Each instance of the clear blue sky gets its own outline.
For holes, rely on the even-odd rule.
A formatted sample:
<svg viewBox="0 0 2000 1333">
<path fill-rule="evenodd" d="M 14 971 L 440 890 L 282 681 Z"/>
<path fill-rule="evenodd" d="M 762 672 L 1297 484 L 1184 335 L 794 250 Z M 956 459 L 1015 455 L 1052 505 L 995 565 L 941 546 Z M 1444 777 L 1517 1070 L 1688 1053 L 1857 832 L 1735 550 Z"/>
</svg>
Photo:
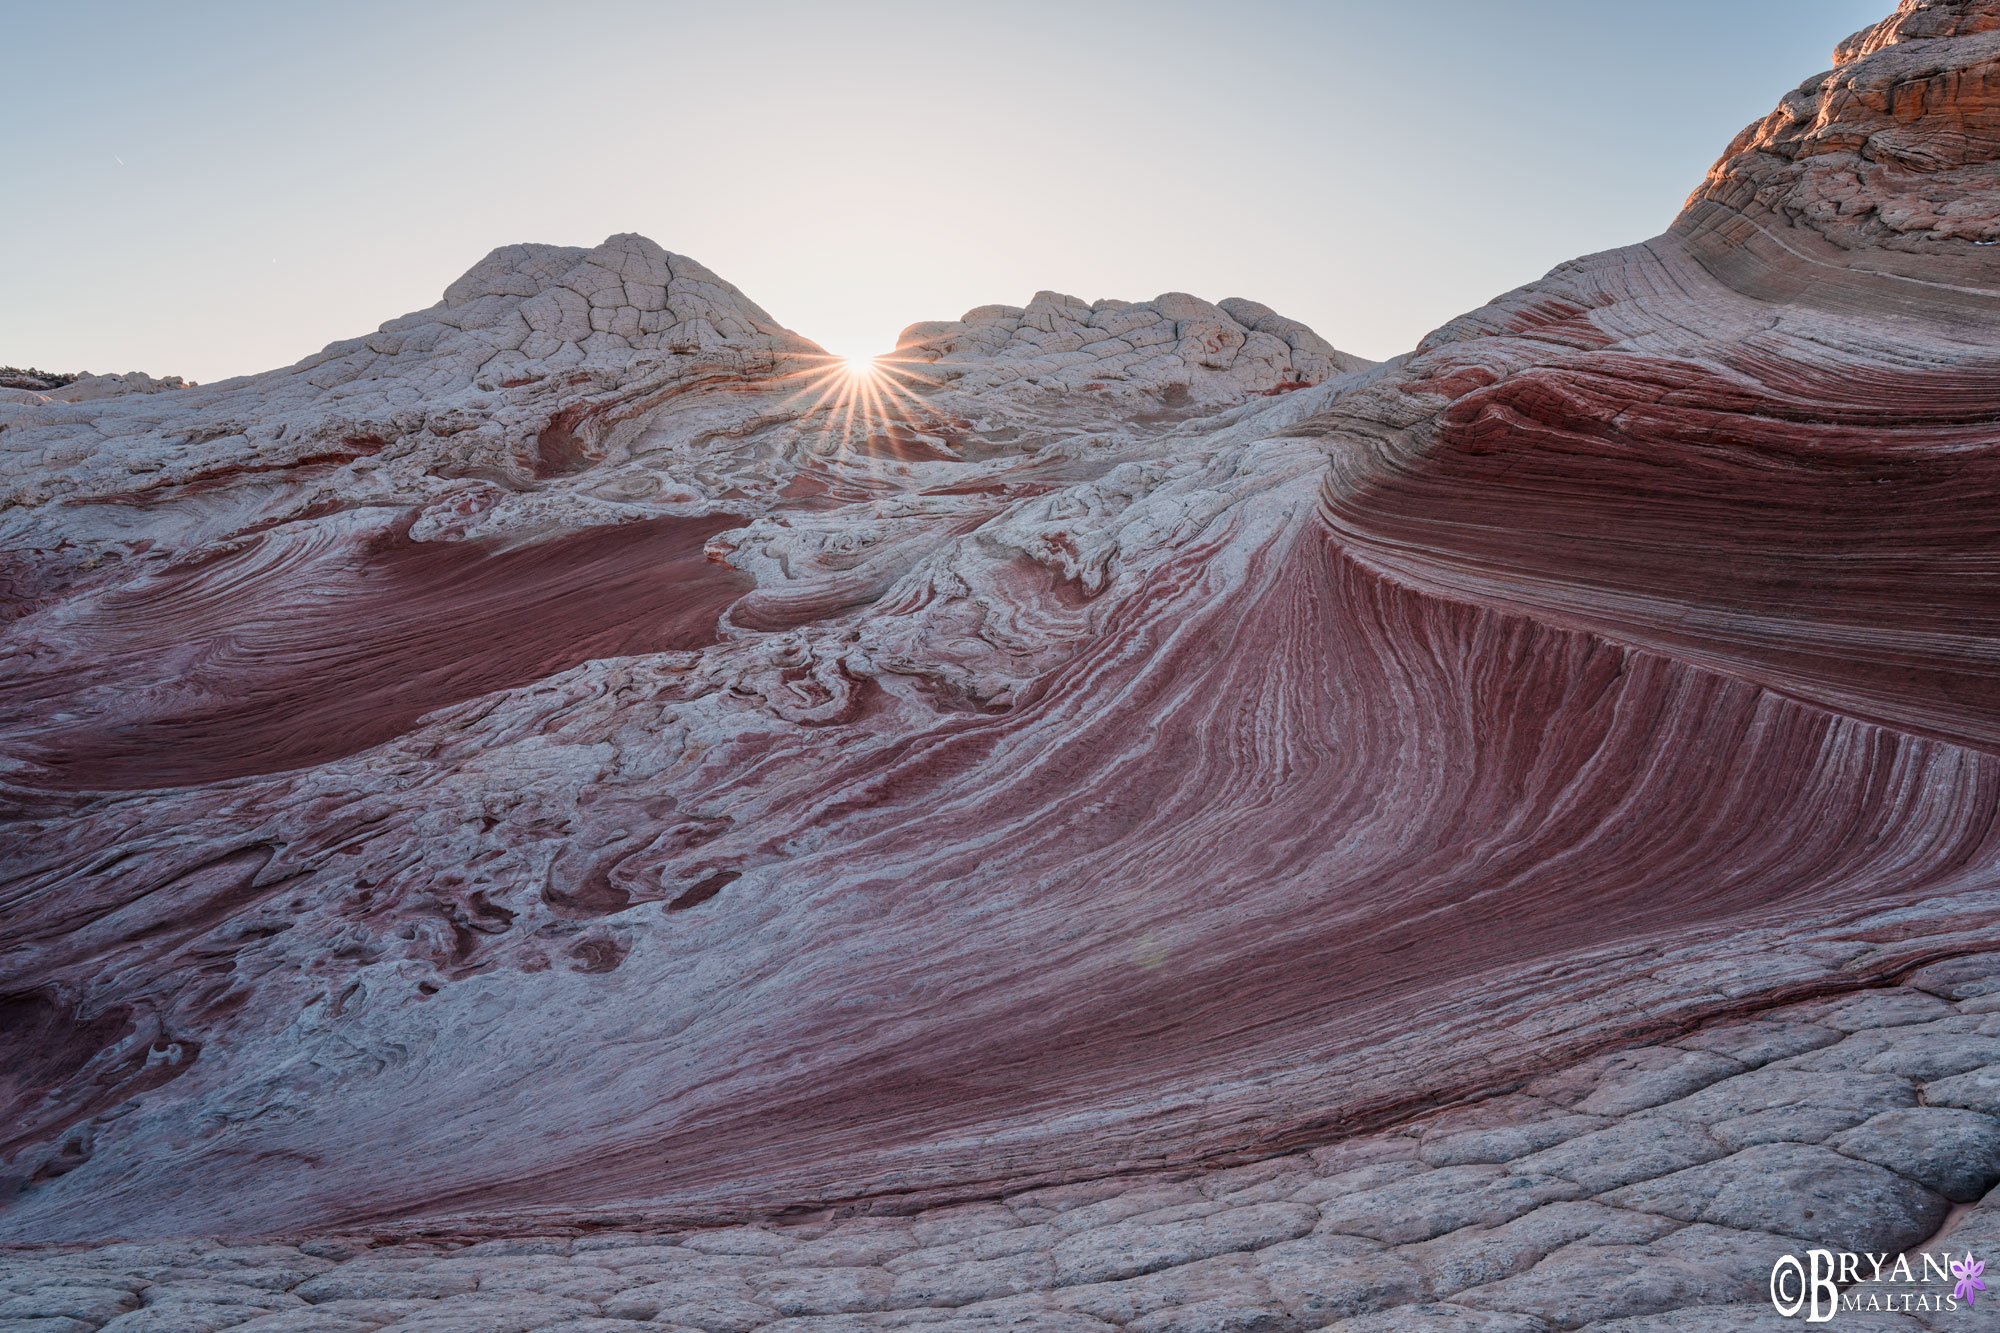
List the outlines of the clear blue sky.
<svg viewBox="0 0 2000 1333">
<path fill-rule="evenodd" d="M 0 106 L 13 137 L 0 232 L 0 363 L 220 377 L 278 366 L 435 300 L 443 287 L 495 245 L 524 240 L 587 245 L 629 229 L 706 262 L 798 331 L 846 354 L 886 350 L 900 326 L 1054 288 L 1085 297 L 1248 296 L 1310 323 L 1339 346 L 1377 359 L 1404 350 L 1431 327 L 1571 257 L 1657 234 L 1733 135 L 1804 78 L 1827 67 L 1833 42 L 1892 10 L 1894 0 L 1321 0 L 1317 3 L 706 3 L 121 4 L 0 2 Z"/>
</svg>

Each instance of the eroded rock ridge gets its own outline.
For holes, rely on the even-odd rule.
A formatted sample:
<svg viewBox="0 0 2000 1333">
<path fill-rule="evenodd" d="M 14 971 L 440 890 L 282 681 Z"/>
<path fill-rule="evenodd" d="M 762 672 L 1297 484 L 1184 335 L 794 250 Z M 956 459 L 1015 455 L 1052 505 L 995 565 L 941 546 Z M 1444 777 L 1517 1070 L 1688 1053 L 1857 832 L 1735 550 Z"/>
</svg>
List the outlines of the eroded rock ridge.
<svg viewBox="0 0 2000 1333">
<path fill-rule="evenodd" d="M 425 310 L 283 371 L 173 392 L 3 404 L 5 895 L 7 1237 L 361 1235 L 351 1252 L 272 1257 L 275 1331 L 331 1263 L 384 1264 L 368 1238 L 430 1237 L 392 1271 L 443 1273 L 437 1293 L 324 1290 L 360 1328 L 434 1317 L 411 1305 L 485 1287 L 442 1238 L 543 1236 L 572 1267 L 591 1228 L 699 1254 L 695 1228 L 760 1221 L 770 1255 L 917 1225 L 839 1216 L 1009 1216 L 1025 1236 L 896 1267 L 951 1227 L 831 1263 L 700 1266 L 734 1314 L 680 1320 L 590 1259 L 560 1319 L 644 1319 L 737 1333 L 795 1316 L 882 1327 L 1007 1297 L 968 1321 L 1258 1330 L 1380 1317 L 1385 1327 L 1536 1329 L 1746 1300 L 1750 1259 L 1803 1236 L 1813 1171 L 1855 1172 L 1839 1224 L 1871 1245 L 1915 1245 L 2000 1178 L 2000 1129 L 1984 1088 L 1982 972 L 1937 972 L 2000 947 L 2000 569 L 2000 182 L 1992 178 L 2000 3 L 1907 3 L 1737 140 L 1663 236 L 1569 263 L 1371 367 L 1254 301 L 1035 299 L 910 328 L 875 376 L 857 377 L 701 266 L 638 238 L 498 250 Z M 1104 1253 L 1159 1252 L 1230 1289 L 1156 1300 L 1142 1269 L 1098 1272 L 1028 1198 L 1098 1201 L 1135 1192 Z M 210 1261 L 199 1247 L 87 1258 L 133 1298 Z M 1622 1303 L 1558 1311 L 1546 1294 L 1580 1263 L 1623 1265 Z M 1660 1075 L 1657 1101 L 1549 1092 L 1621 1058 Z M 1270 1267 L 1310 1239 L 1319 1263 L 1360 1264 L 1338 1302 Z M 966 1297 L 901 1301 L 904 1272 L 944 1264 L 1005 1266 L 934 1279 Z M 1433 1192 L 1493 1207 L 1381 1235 Z M 1861 994 L 1894 998 L 1867 1023 L 1819 1021 Z M 1439 1126 L 1498 1139 L 1432 1162 Z M 1050 1291 L 1104 1285 L 1087 1308 Z"/>
</svg>

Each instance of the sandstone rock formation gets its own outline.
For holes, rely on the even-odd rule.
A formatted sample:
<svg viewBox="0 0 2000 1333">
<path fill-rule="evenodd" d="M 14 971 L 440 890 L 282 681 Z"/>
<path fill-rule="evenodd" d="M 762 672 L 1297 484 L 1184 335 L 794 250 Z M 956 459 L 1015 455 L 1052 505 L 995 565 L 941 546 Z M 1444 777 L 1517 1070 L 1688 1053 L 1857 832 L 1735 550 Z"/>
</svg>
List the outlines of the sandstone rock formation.
<svg viewBox="0 0 2000 1333">
<path fill-rule="evenodd" d="M 180 376 L 154 377 L 143 372 L 98 375 L 88 373 L 46 376 L 34 371 L 22 372 L 0 367 L 0 402 L 34 405 L 52 401 L 71 402 L 87 401 L 127 393 L 158 393 L 190 387 Z"/>
<path fill-rule="evenodd" d="M 641 1333 L 666 1327 L 716 1333 L 861 1333 L 875 1330 L 1196 1333 L 1246 1329 L 1621 1333 L 1794 1327 L 1763 1303 L 1773 1263 L 1816 1244 L 1889 1255 L 1908 1246 L 1939 1261 L 1929 1280 L 1919 1257 L 1907 1283 L 1874 1276 L 1849 1291 L 1864 1308 L 1836 1325 L 1880 1331 L 1964 1327 L 1965 1311 L 1944 1309 L 1943 1255 L 1994 1242 L 2000 1206 L 1975 1201 L 1999 1168 L 2000 954 L 1922 968 L 1905 984 L 1783 1007 L 1666 1043 L 1595 1057 L 1488 1100 L 1389 1130 L 1240 1165 L 1120 1175 L 940 1207 L 661 1233 L 620 1223 L 498 1238 L 393 1229 L 229 1245 L 205 1237 L 29 1250 L 0 1260 L 0 1318 L 48 1333 L 237 1328 L 243 1333 L 446 1328 Z"/>
<path fill-rule="evenodd" d="M 16 1316 L 138 1331 L 171 1318 L 276 1331 L 463 1318 L 524 1329 L 639 1320 L 739 1333 L 794 1317 L 845 1327 L 1407 1328 L 1742 1327 L 1775 1244 L 1919 1245 L 2000 1178 L 1984 962 L 2000 944 L 2000 495 L 2000 179 L 1993 178 L 2000 0 L 1908 1 L 1736 142 L 1662 237 L 1572 262 L 1371 368 L 1252 301 L 1037 299 L 911 328 L 876 377 L 855 377 L 702 267 L 639 238 L 499 250 L 425 310 L 284 371 L 175 393 L 3 405 L 5 930 L 6 1238 L 42 1242 L 204 1234 L 316 1241 L 251 1251 L 182 1242 L 23 1259 Z M 515 1313 L 411 1305 L 534 1291 Z"/>
<path fill-rule="evenodd" d="M 43 371 L 35 367 L 24 368 L 9 366 L 0 366 L 0 388 L 32 391 L 40 394 L 73 382 L 82 376 L 78 374 Z"/>
<path fill-rule="evenodd" d="M 992 390 L 1009 384 L 1089 392 L 1150 390 L 1182 400 L 1240 401 L 1247 394 L 1271 395 L 1310 386 L 1373 364 L 1333 348 L 1307 327 L 1254 302 L 1236 298 L 1214 305 L 1183 293 L 1168 293 L 1145 303 L 1108 300 L 1086 303 L 1074 297 L 1044 290 L 1027 307 L 987 306 L 970 311 L 961 320 L 915 324 L 902 333 L 894 359 L 912 369 L 923 366 L 926 379 L 966 390 Z"/>
</svg>

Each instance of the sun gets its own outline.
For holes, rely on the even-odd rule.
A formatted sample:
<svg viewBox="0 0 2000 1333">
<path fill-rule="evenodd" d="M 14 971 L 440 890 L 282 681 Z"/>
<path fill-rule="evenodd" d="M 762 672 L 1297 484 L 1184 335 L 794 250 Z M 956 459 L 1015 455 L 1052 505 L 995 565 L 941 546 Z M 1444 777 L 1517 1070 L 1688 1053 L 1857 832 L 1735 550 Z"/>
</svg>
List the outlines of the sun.
<svg viewBox="0 0 2000 1333">
<path fill-rule="evenodd" d="M 815 454 L 832 456 L 853 450 L 872 457 L 900 441 L 900 432 L 907 428 L 921 434 L 936 428 L 937 416 L 924 402 L 923 391 L 943 387 L 942 382 L 922 374 L 918 364 L 893 350 L 869 356 L 822 344 L 823 352 L 788 378 L 797 381 L 797 388 L 784 402 L 799 404 L 802 418 L 817 418 L 821 428 Z"/>
</svg>

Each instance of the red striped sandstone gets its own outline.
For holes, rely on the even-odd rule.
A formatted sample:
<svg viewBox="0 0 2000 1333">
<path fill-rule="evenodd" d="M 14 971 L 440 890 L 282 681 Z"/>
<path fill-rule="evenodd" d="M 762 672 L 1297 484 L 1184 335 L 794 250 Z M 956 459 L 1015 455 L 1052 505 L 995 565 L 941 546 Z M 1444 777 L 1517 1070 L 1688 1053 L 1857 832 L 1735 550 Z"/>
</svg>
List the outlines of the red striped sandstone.
<svg viewBox="0 0 2000 1333">
<path fill-rule="evenodd" d="M 1250 302 L 1036 303 L 911 330 L 893 393 L 844 401 L 819 356 L 710 273 L 637 238 L 496 252 L 434 307 L 291 369 L 217 387 L 0 409 L 10 495 L 6 955 L 16 1048 L 7 1236 L 40 1239 L 419 1224 L 528 1228 L 600 1217 L 699 1222 L 890 1194 L 912 1204 L 1335 1142 L 1716 1018 L 1867 985 L 2000 942 L 2000 625 L 1995 625 L 2000 282 L 1989 114 L 2000 6 L 1969 0 L 1906 8 L 1736 144 L 1665 236 L 1567 265 L 1368 370 Z"/>
</svg>

